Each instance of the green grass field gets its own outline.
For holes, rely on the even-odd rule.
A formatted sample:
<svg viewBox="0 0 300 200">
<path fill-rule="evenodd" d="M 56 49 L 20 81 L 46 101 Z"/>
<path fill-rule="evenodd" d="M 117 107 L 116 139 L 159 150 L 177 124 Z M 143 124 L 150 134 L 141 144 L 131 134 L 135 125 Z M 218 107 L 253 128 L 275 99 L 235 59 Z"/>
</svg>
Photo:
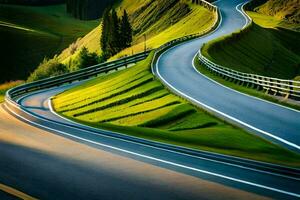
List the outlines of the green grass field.
<svg viewBox="0 0 300 200">
<path fill-rule="evenodd" d="M 85 35 L 99 24 L 99 20 L 89 21 L 83 21 L 77 20 L 66 14 L 64 5 L 44 6 L 38 7 L 6 5 L 0 5 L 0 23 L 1 63 L 2 67 L 1 69 L 0 82 L 11 80 L 26 79 L 30 72 L 32 72 L 43 59 L 45 56 L 50 57 L 58 54 L 77 38 Z"/>
<path fill-rule="evenodd" d="M 58 113 L 71 119 L 92 126 L 107 129 L 147 139 L 189 147 L 249 158 L 253 159 L 300 167 L 300 156 L 279 147 L 270 143 L 265 140 L 230 125 L 208 114 L 204 111 L 193 106 L 184 100 L 172 94 L 151 74 L 150 65 L 153 56 L 153 52 L 147 59 L 128 69 L 96 78 L 81 85 L 64 92 L 54 97 L 53 102 L 54 108 Z"/>
<path fill-rule="evenodd" d="M 266 29 L 254 23 L 247 32 L 237 37 L 231 37 L 220 38 L 205 45 L 202 51 L 204 56 L 217 63 L 222 65 L 239 71 L 286 79 L 293 79 L 300 74 L 300 48 L 298 44 L 300 44 L 300 32 L 291 31 L 286 29 Z"/>
</svg>

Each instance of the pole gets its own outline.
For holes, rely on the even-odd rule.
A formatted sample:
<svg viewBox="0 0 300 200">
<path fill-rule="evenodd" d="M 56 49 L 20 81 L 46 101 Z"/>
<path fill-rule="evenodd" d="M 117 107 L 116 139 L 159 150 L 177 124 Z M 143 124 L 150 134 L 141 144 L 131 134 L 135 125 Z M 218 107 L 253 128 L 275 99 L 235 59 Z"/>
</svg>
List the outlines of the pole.
<svg viewBox="0 0 300 200">
<path fill-rule="evenodd" d="M 146 42 L 146 34 L 144 34 L 144 53 L 145 53 L 147 49 Z"/>
</svg>

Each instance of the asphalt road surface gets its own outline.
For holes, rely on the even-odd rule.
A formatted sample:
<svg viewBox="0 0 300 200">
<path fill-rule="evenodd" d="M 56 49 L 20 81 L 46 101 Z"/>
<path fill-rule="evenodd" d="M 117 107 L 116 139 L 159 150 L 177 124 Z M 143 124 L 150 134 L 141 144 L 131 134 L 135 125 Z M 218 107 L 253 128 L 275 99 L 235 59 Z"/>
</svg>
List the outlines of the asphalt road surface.
<svg viewBox="0 0 300 200">
<path fill-rule="evenodd" d="M 4 161 L 0 167 L 6 169 L 0 173 L 0 180 L 6 180 L 5 184 L 15 187 L 19 190 L 36 197 L 44 199 L 80 199 L 84 198 L 89 199 L 120 199 L 124 198 L 129 199 L 233 199 L 261 199 L 265 198 L 294 199 L 300 197 L 298 190 L 300 179 L 292 176 L 285 176 L 270 172 L 258 170 L 228 163 L 220 162 L 199 156 L 191 156 L 180 153 L 125 140 L 109 136 L 108 131 L 101 131 L 65 120 L 53 113 L 49 107 L 49 98 L 73 85 L 42 91 L 23 97 L 19 102 L 29 113 L 20 112 L 12 110 L 21 119 L 45 130 L 37 129 L 13 118 L 3 112 L 1 121 L 5 122 L 3 130 L 14 134 L 9 137 L 4 135 L 0 154 Z M 209 190 L 201 184 L 216 184 Z M 182 176 L 164 175 L 165 172 Z M 19 174 L 27 176 L 15 179 Z M 71 144 L 77 147 L 71 148 L 66 144 Z M 88 153 L 86 149 L 97 153 Z M 8 143 L 5 138 L 12 138 Z M 92 164 L 98 160 L 97 166 Z M 137 171 L 138 162 L 141 167 Z M 185 182 L 180 184 L 175 180 Z M 228 192 L 225 188 L 233 190 Z M 195 184 L 196 179 L 200 184 Z M 81 174 L 81 168 L 85 170 Z M 134 192 L 129 188 L 135 188 Z"/>
<path fill-rule="evenodd" d="M 2 105 L 0 109 L 0 184 L 11 187 L 34 198 L 45 199 L 189 199 L 295 199 L 300 198 L 299 188 L 300 182 L 299 178 L 255 169 L 209 159 L 199 156 L 192 156 L 181 153 L 130 141 L 109 135 L 114 133 L 92 129 L 69 121 L 54 114 L 49 107 L 49 98 L 73 85 L 60 87 L 31 94 L 19 100 L 19 102 L 27 112 L 23 112 L 17 109 L 8 109 L 8 105 Z M 239 12 L 234 9 L 241 2 L 235 1 L 219 1 L 218 4 L 223 11 L 224 19 L 230 12 L 234 16 L 240 16 L 232 21 L 243 24 Z M 13 198 L 8 194 L 1 191 L 0 199 Z"/>
</svg>

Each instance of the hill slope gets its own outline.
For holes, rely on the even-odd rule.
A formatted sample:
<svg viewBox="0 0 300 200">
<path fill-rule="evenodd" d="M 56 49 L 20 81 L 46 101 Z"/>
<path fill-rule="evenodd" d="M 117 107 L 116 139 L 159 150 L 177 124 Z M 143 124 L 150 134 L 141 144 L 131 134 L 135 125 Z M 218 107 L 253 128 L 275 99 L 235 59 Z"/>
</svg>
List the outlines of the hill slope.
<svg viewBox="0 0 300 200">
<path fill-rule="evenodd" d="M 274 0 L 270 0 L 265 3 L 253 9 L 258 12 L 249 11 L 248 13 L 254 21 L 253 25 L 249 30 L 218 39 L 207 44 L 203 49 L 203 54 L 215 62 L 225 66 L 239 71 L 258 74 L 286 79 L 293 79 L 300 75 L 300 50 L 299 46 L 300 42 L 300 32 L 294 31 L 300 27 L 300 24 L 288 22 L 284 20 L 264 14 L 259 13 L 263 10 L 268 14 L 283 13 L 284 10 L 291 10 L 297 7 L 294 0 L 285 1 Z M 296 17 L 299 9 L 289 16 Z"/>
<path fill-rule="evenodd" d="M 203 54 L 213 61 L 219 64 L 239 71 L 286 79 L 293 79 L 300 74 L 300 49 L 298 44 L 300 44 L 300 33 L 282 29 L 265 29 L 253 23 L 253 26 L 245 33 L 239 37 L 229 38 L 225 42 L 221 39 L 215 41 L 207 45 L 203 49 Z"/>
<path fill-rule="evenodd" d="M 30 72 L 32 72 L 45 56 L 52 57 L 60 52 L 77 38 L 82 36 L 98 25 L 99 21 L 90 21 L 86 22 L 74 19 L 65 13 L 65 4 L 58 5 L 37 7 L 25 6 L 0 5 L 0 34 L 1 64 L 0 79 L 0 83 L 6 81 L 20 79 L 26 79 Z"/>
<path fill-rule="evenodd" d="M 124 0 L 116 6 L 116 10 L 120 13 L 125 9 L 127 10 L 133 27 L 135 31 L 132 47 L 124 50 L 114 57 L 115 58 L 133 54 L 144 50 L 144 34 L 146 34 L 147 48 L 155 48 L 170 40 L 183 36 L 187 34 L 196 33 L 202 30 L 210 27 L 213 23 L 214 16 L 212 13 L 201 6 L 189 3 L 191 1 L 173 0 L 171 1 L 167 0 L 149 0 L 145 1 L 137 0 L 133 1 L 129 0 Z M 101 53 L 100 41 L 101 33 L 101 26 L 98 27 L 84 37 L 73 44 L 71 48 L 65 49 L 59 58 L 66 63 L 72 58 L 76 57 L 76 52 L 72 56 L 71 49 L 75 46 L 78 51 L 85 45 L 90 51 L 94 52 Z M 163 5 L 165 6 L 158 6 Z"/>
<path fill-rule="evenodd" d="M 298 0 L 268 0 L 267 2 L 260 6 L 255 9 L 256 12 L 273 16 L 279 19 L 285 19 L 293 23 L 300 23 L 300 1 Z"/>
</svg>

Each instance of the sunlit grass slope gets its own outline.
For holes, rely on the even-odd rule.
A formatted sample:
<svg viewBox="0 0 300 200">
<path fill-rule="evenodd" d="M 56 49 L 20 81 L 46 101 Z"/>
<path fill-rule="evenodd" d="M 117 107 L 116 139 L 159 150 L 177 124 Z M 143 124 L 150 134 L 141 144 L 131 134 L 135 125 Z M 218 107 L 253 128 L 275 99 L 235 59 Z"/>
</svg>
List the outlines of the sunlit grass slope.
<svg viewBox="0 0 300 200">
<path fill-rule="evenodd" d="M 268 0 L 268 1 L 255 9 L 255 11 L 259 13 L 268 15 L 273 16 L 277 19 L 282 20 L 286 20 L 292 23 L 300 23 L 300 4 L 299 0 Z"/>
<path fill-rule="evenodd" d="M 279 19 L 275 17 L 264 14 L 259 13 L 251 11 L 248 11 L 249 16 L 253 19 L 254 22 L 264 28 L 273 28 L 271 29 L 277 28 L 281 28 L 293 30 L 298 31 L 300 31 L 300 23 L 292 23 L 286 20 Z"/>
<path fill-rule="evenodd" d="M 122 12 L 122 9 L 126 9 L 130 16 L 130 20 L 135 31 L 132 47 L 124 50 L 118 54 L 112 59 L 139 52 L 144 51 L 144 34 L 146 34 L 147 48 L 149 49 L 158 47 L 164 43 L 171 40 L 188 34 L 197 33 L 209 27 L 213 24 L 215 17 L 213 13 L 201 6 L 189 3 L 191 1 L 165 0 L 147 1 L 133 0 L 124 0 L 115 7 L 117 11 Z M 100 44 L 101 26 L 96 28 L 86 36 L 74 43 L 78 51 L 85 45 L 90 51 L 100 53 Z M 72 58 L 76 57 L 76 52 L 73 56 L 69 47 L 59 56 L 66 63 Z"/>
<path fill-rule="evenodd" d="M 97 21 L 82 21 L 74 19 L 66 14 L 65 9 L 65 5 L 45 6 L 38 7 L 5 5 L 0 5 L 0 32 L 1 66 L 0 82 L 7 80 L 22 79 L 26 79 L 30 72 L 42 61 L 45 56 L 51 57 L 59 53 L 71 43 L 79 37 L 83 36 L 86 34 L 100 23 Z"/>
<path fill-rule="evenodd" d="M 247 133 L 240 129 L 227 124 L 203 111 L 196 108 L 184 100 L 172 94 L 157 80 L 153 76 L 150 71 L 150 64 L 153 56 L 153 52 L 147 59 L 128 69 L 94 79 L 60 94 L 53 98 L 53 102 L 54 108 L 58 113 L 71 119 L 92 126 L 117 131 L 131 135 L 144 138 L 188 147 L 192 148 L 201 149 L 223 153 L 260 160 L 296 166 L 299 166 L 300 157 L 294 154 L 253 135 Z"/>
<path fill-rule="evenodd" d="M 291 31 L 286 29 L 265 29 L 254 23 L 253 26 L 243 34 L 220 38 L 207 44 L 203 49 L 203 54 L 213 61 L 224 66 L 243 72 L 259 74 L 267 76 L 289 79 L 293 79 L 300 74 L 300 50 L 299 46 L 300 42 L 300 32 Z"/>
<path fill-rule="evenodd" d="M 155 24 L 153 29 L 158 31 L 153 33 L 153 36 L 151 32 L 145 31 L 147 37 L 149 37 L 146 42 L 147 48 L 151 49 L 152 48 L 156 48 L 170 40 L 190 34 L 198 33 L 209 28 L 213 25 L 215 18 L 214 14 L 206 9 L 198 5 L 190 4 L 189 5 L 190 10 L 188 14 L 183 17 L 175 23 L 171 25 L 165 29 L 161 30 L 159 29 L 159 25 Z M 143 34 L 142 32 L 141 36 L 139 35 L 135 38 L 135 42 L 132 47 L 126 49 L 121 52 L 114 57 L 120 57 L 124 55 L 129 55 L 133 52 L 138 52 L 143 51 L 144 47 Z M 165 20 L 167 19 L 162 19 Z M 166 20 L 169 21 L 171 20 Z"/>
</svg>

